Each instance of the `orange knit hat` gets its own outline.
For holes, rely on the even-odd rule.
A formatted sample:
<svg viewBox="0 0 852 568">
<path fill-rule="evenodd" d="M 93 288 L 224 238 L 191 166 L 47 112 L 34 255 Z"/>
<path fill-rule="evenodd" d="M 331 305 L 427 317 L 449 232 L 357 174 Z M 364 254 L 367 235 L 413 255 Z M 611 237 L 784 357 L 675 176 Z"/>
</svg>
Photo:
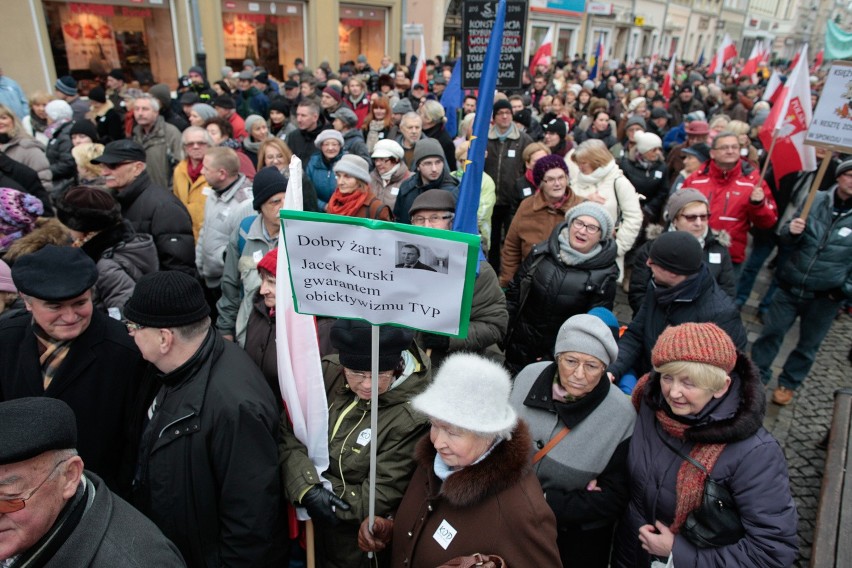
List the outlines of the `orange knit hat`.
<svg viewBox="0 0 852 568">
<path fill-rule="evenodd" d="M 652 363 L 656 369 L 669 362 L 684 361 L 702 363 L 718 367 L 729 373 L 734 368 L 737 357 L 736 349 L 729 335 L 714 323 L 686 323 L 676 326 L 671 326 L 665 329 L 658 339 L 652 351 Z"/>
</svg>

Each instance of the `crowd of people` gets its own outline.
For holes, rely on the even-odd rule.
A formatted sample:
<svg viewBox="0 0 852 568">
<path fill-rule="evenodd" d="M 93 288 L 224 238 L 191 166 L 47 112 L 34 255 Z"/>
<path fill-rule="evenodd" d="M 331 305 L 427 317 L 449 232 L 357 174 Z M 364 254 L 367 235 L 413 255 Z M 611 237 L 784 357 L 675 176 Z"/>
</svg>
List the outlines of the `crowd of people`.
<svg viewBox="0 0 852 568">
<path fill-rule="evenodd" d="M 798 171 L 777 179 L 758 133 L 772 106 L 761 99 L 770 70 L 738 78 L 735 65 L 716 80 L 699 65 L 677 65 L 671 98 L 662 96 L 664 65 L 621 65 L 592 76 L 580 57 L 524 70 L 522 89 L 496 93 L 492 108 L 480 108 L 475 93 L 465 93 L 460 109 L 441 102 L 454 68 L 449 61 L 427 61 L 428 82 L 412 84 L 411 68 L 383 58 L 377 71 L 363 55 L 334 72 L 326 62 L 312 72 L 299 58 L 284 78 L 249 61 L 212 82 L 195 66 L 176 85 L 136 85 L 117 68 L 86 89 L 71 76 L 59 77 L 53 93 L 0 92 L 0 494 L 0 561 L 5 566 L 304 566 L 304 528 L 294 511 L 303 507 L 312 518 L 317 567 L 442 566 L 472 557 L 512 566 L 791 566 L 797 557 L 796 515 L 781 447 L 762 426 L 767 403 L 791 404 L 835 316 L 852 301 L 852 158 L 819 150 L 830 164 L 808 215 L 801 213 L 815 173 Z M 463 178 L 471 168 L 483 168 L 477 220 L 482 246 L 465 339 L 383 325 L 380 331 L 379 373 L 371 374 L 371 326 L 358 321 L 317 318 L 317 338 L 328 405 L 328 468 L 320 477 L 282 402 L 276 353 L 276 281 L 281 210 L 288 188 L 300 187 L 305 210 L 452 231 Z M 758 305 L 764 328 L 750 348 L 740 311 L 752 297 L 756 274 L 775 252 L 772 283 Z M 782 341 L 798 317 L 802 332 L 772 391 L 766 392 Z M 480 164 L 467 160 L 476 113 L 489 118 L 486 159 Z M 412 244 L 401 251 L 395 267 L 434 270 L 436 260 Z M 730 531 L 721 531 L 706 503 L 710 492 L 726 502 Z M 377 448 L 374 524 L 368 521 L 370 446 Z M 627 292 L 634 317 L 620 323 L 612 312 L 618 287 Z M 378 433 L 370 430 L 371 386 L 378 381 Z M 810 79 L 815 103 L 823 82 L 818 73 Z"/>
</svg>

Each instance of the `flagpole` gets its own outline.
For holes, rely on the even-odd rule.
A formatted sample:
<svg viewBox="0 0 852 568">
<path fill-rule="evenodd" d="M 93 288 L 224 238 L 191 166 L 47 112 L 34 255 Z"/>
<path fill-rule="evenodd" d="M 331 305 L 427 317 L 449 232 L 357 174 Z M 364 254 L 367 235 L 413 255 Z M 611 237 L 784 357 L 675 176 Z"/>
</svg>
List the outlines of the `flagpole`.
<svg viewBox="0 0 852 568">
<path fill-rule="evenodd" d="M 369 492 L 369 531 L 373 532 L 375 520 L 375 503 L 378 433 L 378 415 L 379 357 L 380 325 L 371 325 L 372 334 L 371 349 L 371 422 Z"/>
<path fill-rule="evenodd" d="M 316 568 L 315 544 L 314 541 L 315 539 L 313 523 L 311 519 L 305 520 L 306 536 L 306 568 Z"/>
<path fill-rule="evenodd" d="M 828 151 L 824 157 L 815 177 L 804 205 L 800 217 L 806 221 L 817 192 L 827 170 L 828 165 L 832 158 L 832 152 Z"/>
<path fill-rule="evenodd" d="M 760 176 L 755 185 L 755 187 L 761 187 L 765 177 L 767 171 L 770 164 L 772 154 L 774 150 L 777 141 L 778 135 L 780 132 L 780 128 L 776 128 L 773 132 L 773 136 Z"/>
</svg>

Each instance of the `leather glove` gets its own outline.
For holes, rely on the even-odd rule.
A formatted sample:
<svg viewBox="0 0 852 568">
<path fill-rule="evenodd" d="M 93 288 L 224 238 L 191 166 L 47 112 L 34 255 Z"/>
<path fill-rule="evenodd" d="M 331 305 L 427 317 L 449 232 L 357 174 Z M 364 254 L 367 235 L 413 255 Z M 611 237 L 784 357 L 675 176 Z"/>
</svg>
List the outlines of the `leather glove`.
<svg viewBox="0 0 852 568">
<path fill-rule="evenodd" d="M 449 337 L 430 333 L 424 333 L 422 336 L 421 346 L 425 349 L 433 349 L 446 351 L 449 347 Z"/>
<path fill-rule="evenodd" d="M 369 518 L 363 520 L 358 533 L 358 545 L 361 550 L 365 552 L 379 552 L 385 549 L 392 539 L 393 525 L 393 520 L 381 517 L 375 517 L 375 521 L 372 534 L 370 533 L 369 526 Z"/>
<path fill-rule="evenodd" d="M 315 485 L 303 496 L 300 504 L 307 509 L 310 516 L 314 521 L 324 523 L 335 527 L 341 520 L 337 517 L 333 508 L 336 507 L 347 512 L 351 508 L 348 503 L 320 485 Z"/>
</svg>

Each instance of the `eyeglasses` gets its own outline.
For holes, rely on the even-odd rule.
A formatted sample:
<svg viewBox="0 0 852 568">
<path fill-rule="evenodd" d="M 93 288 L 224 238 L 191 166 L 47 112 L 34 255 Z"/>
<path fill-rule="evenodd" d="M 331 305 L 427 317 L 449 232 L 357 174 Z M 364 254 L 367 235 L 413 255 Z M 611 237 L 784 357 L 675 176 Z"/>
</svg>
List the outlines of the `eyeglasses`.
<svg viewBox="0 0 852 568">
<path fill-rule="evenodd" d="M 583 362 L 573 358 L 564 356 L 560 356 L 558 359 L 559 363 L 564 366 L 567 370 L 572 371 L 576 370 L 581 364 L 585 373 L 592 375 L 600 373 L 603 371 L 603 366 L 596 363 L 587 361 Z"/>
<path fill-rule="evenodd" d="M 564 176 L 554 177 L 546 177 L 542 179 L 543 182 L 549 184 L 559 183 L 563 183 L 567 182 L 567 176 L 563 175 Z"/>
<path fill-rule="evenodd" d="M 572 226 L 576 229 L 580 230 L 584 229 L 591 234 L 595 234 L 601 231 L 601 227 L 593 224 L 588 224 L 578 219 L 574 219 L 572 222 Z"/>
<path fill-rule="evenodd" d="M 372 373 L 364 371 L 354 371 L 344 367 L 344 372 L 349 380 L 357 384 L 361 383 L 372 378 Z M 379 381 L 386 381 L 392 379 L 394 375 L 394 370 L 384 371 L 378 373 L 378 377 Z"/>
<path fill-rule="evenodd" d="M 709 218 L 709 214 L 701 214 L 687 215 L 681 214 L 680 217 L 690 222 L 695 222 L 696 220 L 705 221 Z"/>
<path fill-rule="evenodd" d="M 46 483 L 61 464 L 72 458 L 69 457 L 55 464 L 46 478 L 34 489 L 30 493 L 27 497 L 0 500 L 0 514 L 6 514 L 16 512 L 24 509 L 28 500 L 32 498 L 39 489 Z"/>
<path fill-rule="evenodd" d="M 714 148 L 715 150 L 722 151 L 739 151 L 741 146 L 737 145 L 728 145 L 726 146 L 721 146 Z"/>
<path fill-rule="evenodd" d="M 128 332 L 130 333 L 138 331 L 147 327 L 133 322 L 128 320 L 122 320 Z"/>
<path fill-rule="evenodd" d="M 435 214 L 428 217 L 420 215 L 411 218 L 412 224 L 422 224 L 428 221 L 431 223 L 436 223 L 442 220 L 447 220 L 451 219 L 455 216 L 451 213 L 449 214 L 439 215 Z"/>
<path fill-rule="evenodd" d="M 201 147 L 208 146 L 208 143 L 203 141 L 194 141 L 192 142 L 188 142 L 184 143 L 185 148 L 186 147 Z"/>
</svg>

